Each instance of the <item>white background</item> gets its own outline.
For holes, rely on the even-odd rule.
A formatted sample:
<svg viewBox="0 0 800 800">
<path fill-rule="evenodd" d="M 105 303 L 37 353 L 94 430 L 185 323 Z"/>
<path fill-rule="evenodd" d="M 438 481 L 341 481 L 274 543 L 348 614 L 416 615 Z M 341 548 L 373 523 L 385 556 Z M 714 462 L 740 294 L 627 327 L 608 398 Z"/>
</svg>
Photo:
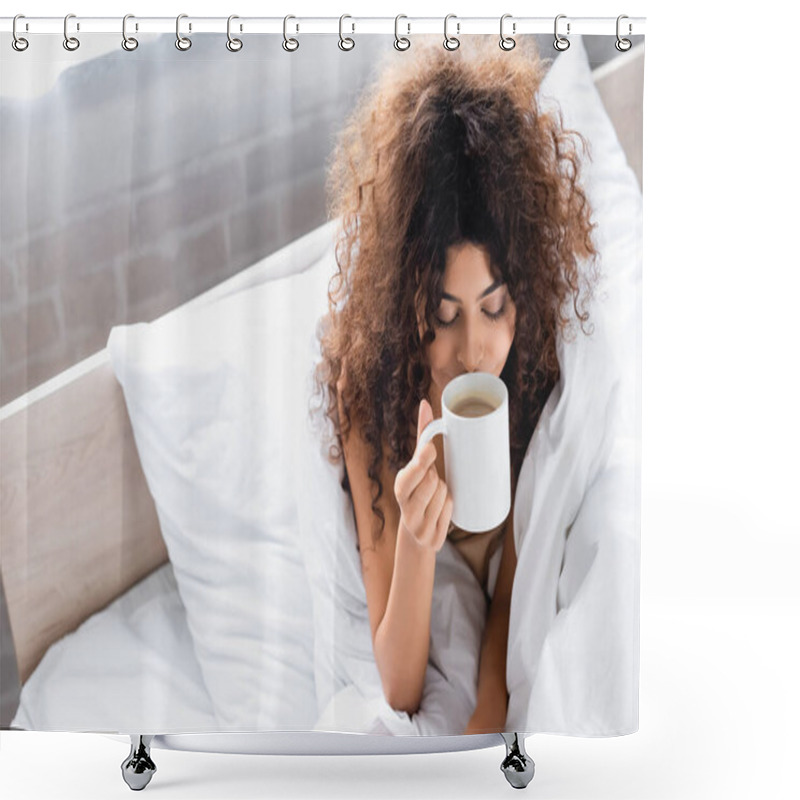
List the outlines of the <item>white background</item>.
<svg viewBox="0 0 800 800">
<path fill-rule="evenodd" d="M 348 0 L 346 6 L 298 0 L 282 5 L 251 2 L 181 4 L 140 0 L 127 6 L 111 0 L 69 4 L 39 0 L 4 10 L 3 15 L 175 16 L 179 13 L 208 16 L 329 16 L 445 16 L 556 15 L 616 17 L 619 13 L 647 17 L 644 117 L 645 262 L 644 267 L 642 545 L 640 732 L 609 741 L 537 736 L 526 741 L 538 769 L 527 795 L 539 798 L 796 798 L 798 794 L 800 598 L 800 529 L 795 502 L 798 495 L 800 294 L 797 211 L 798 157 L 796 115 L 798 10 L 787 3 L 732 4 L 730 13 L 703 11 L 690 2 L 616 4 L 571 0 L 567 7 L 553 4 L 418 1 L 390 7 Z M 473 798 L 508 797 L 512 791 L 498 769 L 505 750 L 500 746 L 482 751 L 416 756 L 301 757 L 207 755 L 154 750 L 158 771 L 146 793 L 163 798 Z M 128 747 L 102 736 L 4 731 L 0 736 L 0 793 L 5 798 L 102 798 L 130 796 L 118 770 Z"/>
</svg>

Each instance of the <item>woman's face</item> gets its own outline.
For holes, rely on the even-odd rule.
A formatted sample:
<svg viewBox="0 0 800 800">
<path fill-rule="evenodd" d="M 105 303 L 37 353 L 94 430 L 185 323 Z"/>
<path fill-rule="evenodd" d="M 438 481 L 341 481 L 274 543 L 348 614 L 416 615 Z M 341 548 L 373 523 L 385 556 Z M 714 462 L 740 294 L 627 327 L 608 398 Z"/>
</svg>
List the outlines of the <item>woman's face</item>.
<svg viewBox="0 0 800 800">
<path fill-rule="evenodd" d="M 444 292 L 442 301 L 434 317 L 435 340 L 426 348 L 435 391 L 439 399 L 446 384 L 454 378 L 467 372 L 479 371 L 487 372 L 499 377 L 503 369 L 515 335 L 516 308 L 505 284 L 495 281 L 490 268 L 488 255 L 484 248 L 470 243 L 464 243 L 448 248 L 443 286 Z M 420 337 L 424 331 L 424 319 L 420 323 Z"/>
</svg>

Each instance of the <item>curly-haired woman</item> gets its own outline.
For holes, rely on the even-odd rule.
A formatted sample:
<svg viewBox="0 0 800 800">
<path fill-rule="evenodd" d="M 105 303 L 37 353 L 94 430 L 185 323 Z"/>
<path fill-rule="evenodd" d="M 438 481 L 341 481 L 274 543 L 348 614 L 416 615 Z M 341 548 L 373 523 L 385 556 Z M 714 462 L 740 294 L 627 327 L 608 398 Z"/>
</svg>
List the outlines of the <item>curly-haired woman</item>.
<svg viewBox="0 0 800 800">
<path fill-rule="evenodd" d="M 522 42 L 510 53 L 476 36 L 451 53 L 437 44 L 414 44 L 413 54 L 396 55 L 361 101 L 339 138 L 329 173 L 330 214 L 343 222 L 337 248 L 338 272 L 329 285 L 329 312 L 323 334 L 317 376 L 336 435 L 332 459 L 345 458 L 344 487 L 352 496 L 374 651 L 385 695 L 391 707 L 413 714 L 420 706 L 429 651 L 430 621 L 436 555 L 448 537 L 467 560 L 490 600 L 479 665 L 477 704 L 465 733 L 503 732 L 508 700 L 505 673 L 509 610 L 516 560 L 511 513 L 497 530 L 470 535 L 451 524 L 452 498 L 446 483 L 441 439 L 417 447 L 421 431 L 441 410 L 442 390 L 451 379 L 469 371 L 484 371 L 500 377 L 509 390 L 512 496 L 526 449 L 544 404 L 560 374 L 555 341 L 571 329 L 571 318 L 586 323 L 594 269 L 591 214 L 579 181 L 581 137 L 563 129 L 559 115 L 539 108 L 537 93 L 545 70 L 542 60 Z M 492 597 L 487 592 L 488 560 L 498 546 L 503 548 Z"/>
</svg>

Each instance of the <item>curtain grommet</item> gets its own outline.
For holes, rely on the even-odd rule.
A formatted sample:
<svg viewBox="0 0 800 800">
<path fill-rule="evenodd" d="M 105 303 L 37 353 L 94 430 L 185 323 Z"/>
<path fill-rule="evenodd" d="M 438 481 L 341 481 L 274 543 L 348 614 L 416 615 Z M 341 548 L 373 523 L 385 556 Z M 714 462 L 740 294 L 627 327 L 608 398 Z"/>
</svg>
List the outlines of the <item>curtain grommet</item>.
<svg viewBox="0 0 800 800">
<path fill-rule="evenodd" d="M 570 40 L 560 35 L 558 29 L 558 24 L 560 19 L 565 19 L 567 15 L 561 14 L 556 16 L 554 24 L 554 33 L 555 37 L 554 44 L 554 48 L 560 52 L 566 51 L 570 46 Z M 568 21 L 567 26 L 567 35 L 570 35 L 570 24 Z"/>
<path fill-rule="evenodd" d="M 347 52 L 353 50 L 355 46 L 355 42 L 353 38 L 349 37 L 344 37 L 343 32 L 343 24 L 345 19 L 352 19 L 351 15 L 345 14 L 339 18 L 339 39 L 338 46 L 340 50 Z M 355 27 L 354 23 L 350 23 L 352 28 L 351 33 L 355 31 Z"/>
<path fill-rule="evenodd" d="M 128 19 L 136 18 L 132 14 L 128 14 L 123 17 L 122 30 L 122 46 L 126 51 L 131 52 L 137 49 L 139 44 L 138 40 L 136 38 L 127 36 L 127 23 Z"/>
<path fill-rule="evenodd" d="M 449 51 L 454 51 L 458 49 L 460 45 L 460 41 L 457 36 L 451 37 L 448 33 L 448 24 L 450 19 L 457 19 L 456 14 L 449 14 L 445 16 L 444 25 L 444 39 L 443 46 Z M 457 20 L 456 27 L 456 34 L 460 34 L 460 24 Z"/>
<path fill-rule="evenodd" d="M 18 35 L 17 30 L 17 20 L 26 18 L 24 15 L 18 14 L 13 18 L 12 31 L 13 38 L 12 41 L 12 46 L 15 51 L 19 52 L 23 52 L 28 48 L 29 44 L 27 39 Z"/>
<path fill-rule="evenodd" d="M 631 49 L 632 44 L 630 40 L 626 38 L 622 38 L 620 34 L 620 22 L 624 19 L 630 19 L 625 15 L 621 15 L 617 18 L 616 27 L 616 36 L 617 40 L 615 44 L 616 49 L 621 52 L 626 52 Z M 630 22 L 628 25 L 628 33 L 631 34 L 632 30 Z"/>
<path fill-rule="evenodd" d="M 64 38 L 63 45 L 64 49 L 70 52 L 74 52 L 80 46 L 80 42 L 78 38 L 73 36 L 70 36 L 68 32 L 68 22 L 70 18 L 76 18 L 75 14 L 70 13 L 65 16 L 64 21 Z"/>
<path fill-rule="evenodd" d="M 396 50 L 403 52 L 409 49 L 411 45 L 411 42 L 409 38 L 399 36 L 399 19 L 407 19 L 406 15 L 400 14 L 395 19 L 395 37 L 394 46 Z M 407 23 L 407 34 L 410 35 L 410 23 Z"/>
<path fill-rule="evenodd" d="M 299 47 L 299 40 L 288 36 L 287 31 L 288 21 L 291 19 L 296 19 L 296 17 L 292 15 L 288 15 L 284 17 L 283 32 L 283 38 L 282 47 L 287 52 L 295 52 Z M 297 30 L 299 30 L 299 25 L 297 25 Z"/>
<path fill-rule="evenodd" d="M 232 36 L 231 27 L 232 20 L 239 19 L 238 15 L 229 15 L 227 23 L 227 37 L 226 48 L 233 53 L 241 51 L 243 44 L 242 40 Z"/>
<path fill-rule="evenodd" d="M 192 40 L 188 37 L 181 35 L 180 28 L 180 23 L 181 19 L 188 18 L 188 14 L 179 14 L 176 19 L 176 40 L 175 45 L 178 50 L 184 52 L 191 48 L 192 44 Z M 189 29 L 191 32 L 191 23 Z"/>
<path fill-rule="evenodd" d="M 505 14 L 501 16 L 500 25 L 500 38 L 499 45 L 500 49 L 508 52 L 514 49 L 516 42 L 514 38 L 509 36 L 505 36 L 504 31 L 504 23 L 506 19 L 512 18 L 512 14 Z M 512 34 L 516 32 L 516 24 L 512 22 Z"/>
</svg>

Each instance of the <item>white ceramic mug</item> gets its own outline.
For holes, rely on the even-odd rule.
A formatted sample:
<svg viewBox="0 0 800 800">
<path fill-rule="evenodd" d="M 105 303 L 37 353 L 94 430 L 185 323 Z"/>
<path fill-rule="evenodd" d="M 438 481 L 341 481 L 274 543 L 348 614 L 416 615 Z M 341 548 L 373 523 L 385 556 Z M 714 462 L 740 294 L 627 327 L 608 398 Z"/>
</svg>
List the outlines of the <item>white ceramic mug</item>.
<svg viewBox="0 0 800 800">
<path fill-rule="evenodd" d="M 470 532 L 485 532 L 499 526 L 509 514 L 511 504 L 508 390 L 501 379 L 489 373 L 477 372 L 462 375 L 450 381 L 442 393 L 442 417 L 431 422 L 422 433 L 419 446 L 423 446 L 440 432 L 444 437 L 445 481 L 453 496 L 452 522 L 461 529 Z"/>
</svg>

